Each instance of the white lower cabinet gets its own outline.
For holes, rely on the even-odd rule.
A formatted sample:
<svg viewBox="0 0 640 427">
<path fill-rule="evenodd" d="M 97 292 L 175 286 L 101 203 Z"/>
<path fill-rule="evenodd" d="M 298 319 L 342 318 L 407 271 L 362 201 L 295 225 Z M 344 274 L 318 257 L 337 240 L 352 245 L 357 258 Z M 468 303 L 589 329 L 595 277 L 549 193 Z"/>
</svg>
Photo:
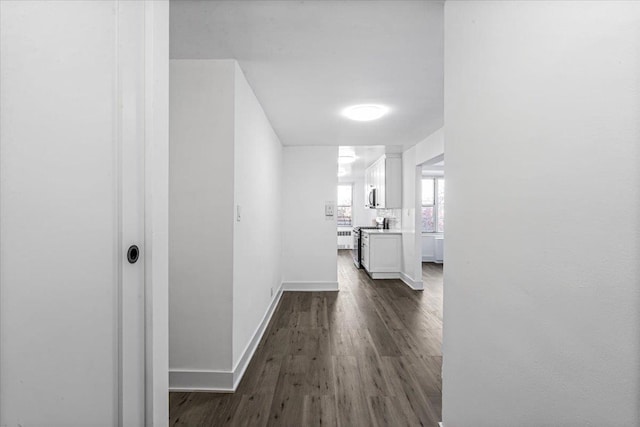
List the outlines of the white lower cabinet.
<svg viewBox="0 0 640 427">
<path fill-rule="evenodd" d="M 363 233 L 362 248 L 363 266 L 372 278 L 377 279 L 398 278 L 401 270 L 402 255 L 401 234 L 390 234 L 374 232 L 372 233 Z"/>
</svg>

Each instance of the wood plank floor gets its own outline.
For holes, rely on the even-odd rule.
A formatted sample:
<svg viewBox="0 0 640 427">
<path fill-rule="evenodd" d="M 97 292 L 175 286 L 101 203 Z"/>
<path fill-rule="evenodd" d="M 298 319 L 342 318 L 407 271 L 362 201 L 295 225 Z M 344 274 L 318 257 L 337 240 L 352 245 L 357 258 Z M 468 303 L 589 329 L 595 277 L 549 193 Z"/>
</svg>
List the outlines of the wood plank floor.
<svg viewBox="0 0 640 427">
<path fill-rule="evenodd" d="M 170 426 L 423 426 L 436 427 L 441 418 L 442 265 L 423 263 L 424 292 L 414 291 L 398 280 L 371 280 L 363 270 L 357 270 L 353 265 L 350 251 L 339 251 L 338 262 L 340 292 L 309 293 L 295 292 L 284 293 L 265 334 L 235 394 L 195 393 L 170 393 Z"/>
</svg>

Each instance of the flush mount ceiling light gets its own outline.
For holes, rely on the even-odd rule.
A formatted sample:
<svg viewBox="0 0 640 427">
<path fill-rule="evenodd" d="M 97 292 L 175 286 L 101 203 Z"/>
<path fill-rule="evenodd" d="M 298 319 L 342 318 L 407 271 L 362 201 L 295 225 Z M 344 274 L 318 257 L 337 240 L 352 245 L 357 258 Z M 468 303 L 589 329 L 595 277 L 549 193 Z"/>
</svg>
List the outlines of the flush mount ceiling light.
<svg viewBox="0 0 640 427">
<path fill-rule="evenodd" d="M 343 164 L 348 164 L 352 163 L 356 160 L 356 156 L 354 155 L 346 154 L 344 155 L 340 155 L 338 159 L 338 163 Z"/>
<path fill-rule="evenodd" d="M 380 118 L 389 112 L 389 108 L 385 106 L 381 105 L 373 104 L 360 104 L 358 105 L 350 106 L 342 111 L 342 114 L 346 117 L 352 120 L 359 121 L 369 121 L 376 120 Z"/>
</svg>

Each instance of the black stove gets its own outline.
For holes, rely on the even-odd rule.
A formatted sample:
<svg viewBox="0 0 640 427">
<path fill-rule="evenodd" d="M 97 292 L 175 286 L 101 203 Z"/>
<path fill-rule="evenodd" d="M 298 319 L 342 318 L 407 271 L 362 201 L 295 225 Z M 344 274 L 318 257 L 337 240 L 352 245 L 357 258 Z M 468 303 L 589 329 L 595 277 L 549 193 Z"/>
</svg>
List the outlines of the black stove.
<svg viewBox="0 0 640 427">
<path fill-rule="evenodd" d="M 358 269 L 362 268 L 361 261 L 362 252 L 361 249 L 361 229 L 377 229 L 380 227 L 374 226 L 355 226 L 352 231 L 353 241 L 353 247 L 352 252 L 353 260 L 355 265 Z"/>
</svg>

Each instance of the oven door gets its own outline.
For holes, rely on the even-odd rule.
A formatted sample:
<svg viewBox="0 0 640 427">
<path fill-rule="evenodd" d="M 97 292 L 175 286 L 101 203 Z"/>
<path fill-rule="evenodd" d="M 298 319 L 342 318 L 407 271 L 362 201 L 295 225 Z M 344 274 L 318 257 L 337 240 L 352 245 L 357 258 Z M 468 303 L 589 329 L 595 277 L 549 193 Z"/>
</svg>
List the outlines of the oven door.
<svg viewBox="0 0 640 427">
<path fill-rule="evenodd" d="M 352 256 L 355 264 L 359 267 L 360 259 L 360 231 L 354 229 L 352 232 L 353 241 Z"/>
</svg>

